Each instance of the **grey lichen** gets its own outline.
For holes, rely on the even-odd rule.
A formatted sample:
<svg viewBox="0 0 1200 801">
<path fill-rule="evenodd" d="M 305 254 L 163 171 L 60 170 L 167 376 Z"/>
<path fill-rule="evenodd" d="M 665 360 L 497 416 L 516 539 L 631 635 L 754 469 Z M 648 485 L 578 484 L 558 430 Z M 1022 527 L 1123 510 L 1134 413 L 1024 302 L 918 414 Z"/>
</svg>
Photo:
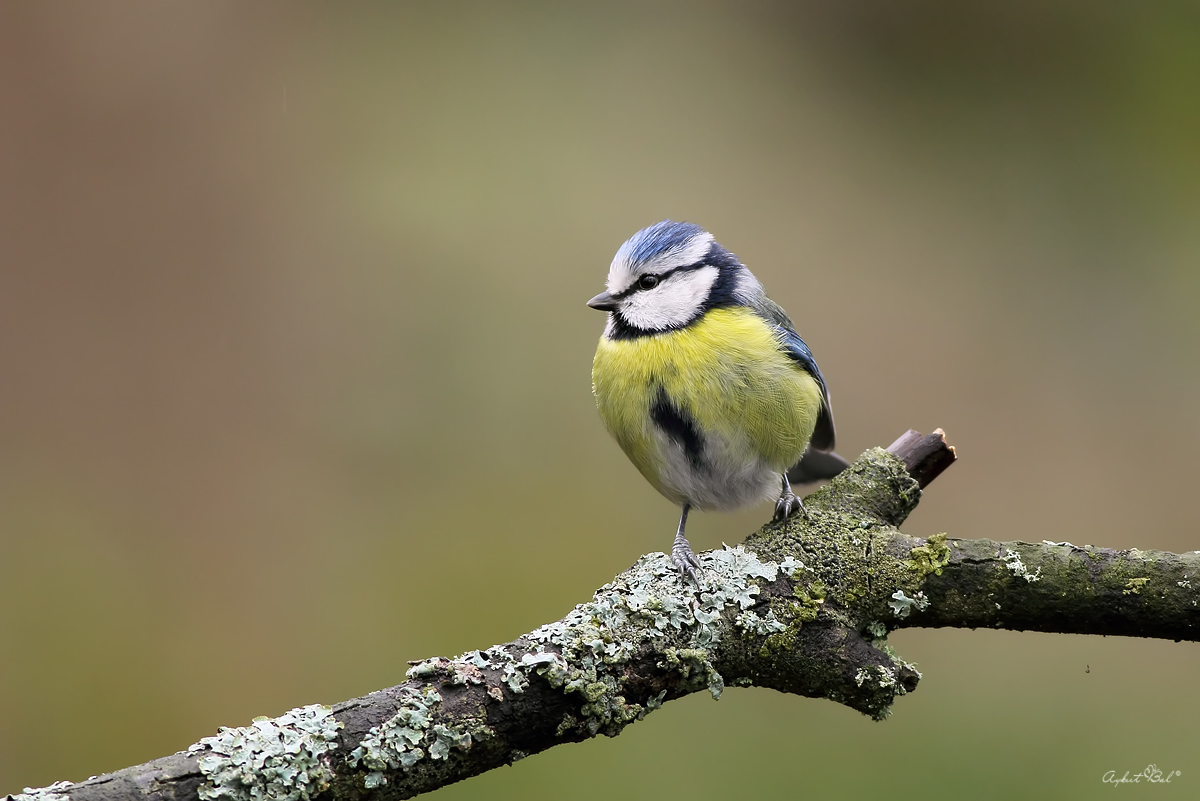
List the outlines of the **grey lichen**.
<svg viewBox="0 0 1200 801">
<path fill-rule="evenodd" d="M 408 768 L 427 755 L 420 745 L 426 740 L 431 723 L 431 709 L 442 701 L 441 695 L 430 686 L 418 691 L 405 686 L 401 690 L 400 710 L 384 723 L 371 729 L 359 745 L 351 752 L 348 761 L 351 767 L 363 766 L 369 771 L 363 780 L 368 789 L 387 783 L 383 771 Z M 409 674 L 429 663 L 422 663 L 409 670 Z M 432 738 L 435 745 L 440 741 L 436 734 Z M 444 758 L 444 752 L 439 748 L 439 752 Z"/>
<path fill-rule="evenodd" d="M 882 688 L 889 688 L 898 686 L 895 675 L 893 671 L 883 666 L 864 666 L 858 670 L 855 676 L 855 681 L 858 686 L 862 687 L 864 683 L 870 681 L 873 673 L 878 677 L 875 681 L 878 686 Z"/>
<path fill-rule="evenodd" d="M 295 709 L 275 719 L 257 718 L 251 726 L 234 728 L 222 727 L 216 736 L 205 738 L 188 748 L 192 752 L 208 751 L 197 762 L 206 780 L 198 789 L 198 796 L 205 801 L 224 797 L 233 801 L 305 801 L 328 788 L 332 772 L 326 754 L 337 746 L 336 737 L 342 724 L 335 719 L 329 707 L 317 704 Z"/>
<path fill-rule="evenodd" d="M 438 659 L 424 660 L 409 668 L 406 672 L 407 678 L 424 678 L 436 675 L 438 667 Z"/>
<path fill-rule="evenodd" d="M 793 578 L 796 570 L 802 570 L 807 569 L 805 565 L 802 561 L 798 560 L 791 556 L 787 556 L 779 562 L 779 569 L 790 578 Z"/>
<path fill-rule="evenodd" d="M 503 681 L 509 688 L 514 693 L 518 694 L 523 692 L 524 688 L 528 686 L 528 681 L 518 667 L 516 662 L 504 666 Z"/>
<path fill-rule="evenodd" d="M 450 727 L 440 724 L 435 724 L 432 729 L 433 741 L 429 749 L 430 759 L 446 759 L 453 747 L 463 751 L 469 750 L 473 740 L 472 732 L 461 726 Z"/>
<path fill-rule="evenodd" d="M 549 652 L 542 649 L 535 653 L 527 653 L 522 656 L 519 667 L 527 672 L 533 671 L 546 678 L 547 682 L 553 687 L 560 687 L 571 677 L 569 666 L 562 656 L 554 652 Z M 599 646 L 603 647 L 604 643 L 602 641 Z"/>
<path fill-rule="evenodd" d="M 1011 550 L 1008 553 L 1003 555 L 1002 559 L 1010 570 L 1017 576 L 1031 583 L 1041 580 L 1041 570 L 1040 566 L 1035 572 L 1030 572 L 1022 560 L 1020 554 Z"/>
<path fill-rule="evenodd" d="M 790 576 L 805 566 L 791 557 L 781 563 L 765 562 L 739 546 L 701 554 L 701 586 L 680 580 L 671 559 L 664 554 L 645 555 L 631 569 L 597 591 L 591 601 L 577 606 L 561 620 L 543 626 L 526 636 L 536 650 L 512 653 L 502 646 L 466 653 L 452 660 L 427 660 L 409 669 L 410 678 L 448 677 L 451 683 L 472 682 L 474 670 L 499 670 L 499 681 L 513 693 L 522 693 L 536 677 L 580 699 L 580 710 L 560 727 L 560 737 L 570 730 L 587 735 L 613 734 L 662 705 L 666 690 L 643 705 L 625 700 L 623 666 L 650 646 L 672 644 L 662 667 L 675 674 L 679 692 L 705 688 L 717 699 L 724 690 L 724 679 L 708 659 L 708 650 L 721 641 L 728 623 L 733 623 L 748 636 L 767 636 L 787 627 L 769 608 L 762 616 L 750 609 L 758 604 L 759 580 L 775 581 L 781 570 Z M 410 737 L 396 744 L 396 757 L 389 760 L 384 743 L 373 740 L 357 759 L 375 772 L 402 767 L 398 754 L 411 753 L 416 744 Z M 447 749 L 466 740 L 445 740 Z M 380 755 L 374 765 L 368 761 L 377 750 Z"/>
<path fill-rule="evenodd" d="M 34 788 L 26 787 L 22 793 L 14 794 L 10 797 L 15 801 L 69 801 L 69 796 L 64 792 L 74 784 L 69 781 L 58 781 L 46 787 L 40 788 Z"/>
<path fill-rule="evenodd" d="M 910 598 L 901 590 L 897 590 L 892 595 L 888 603 L 896 617 L 902 619 L 908 617 L 912 610 L 922 611 L 929 607 L 930 602 L 923 592 L 917 592 L 914 597 Z"/>
<path fill-rule="evenodd" d="M 766 617 L 761 617 L 753 611 L 742 612 L 735 620 L 735 624 L 749 633 L 763 636 L 786 630 L 787 626 L 775 618 L 773 611 L 768 610 Z"/>
</svg>

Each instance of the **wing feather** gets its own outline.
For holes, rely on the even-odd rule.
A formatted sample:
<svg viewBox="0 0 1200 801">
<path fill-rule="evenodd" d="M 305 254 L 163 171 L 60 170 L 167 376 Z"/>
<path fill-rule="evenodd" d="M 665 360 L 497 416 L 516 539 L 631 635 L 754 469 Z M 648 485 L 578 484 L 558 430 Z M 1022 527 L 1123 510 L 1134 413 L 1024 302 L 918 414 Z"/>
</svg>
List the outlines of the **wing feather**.
<svg viewBox="0 0 1200 801">
<path fill-rule="evenodd" d="M 810 443 L 811 449 L 823 452 L 831 452 L 835 444 L 835 428 L 828 387 L 811 351 L 801 337 L 796 333 L 792 321 L 780 306 L 767 298 L 763 297 L 756 306 L 756 311 L 780 329 L 782 350 L 802 369 L 814 378 L 820 386 L 823 401 Z"/>
</svg>

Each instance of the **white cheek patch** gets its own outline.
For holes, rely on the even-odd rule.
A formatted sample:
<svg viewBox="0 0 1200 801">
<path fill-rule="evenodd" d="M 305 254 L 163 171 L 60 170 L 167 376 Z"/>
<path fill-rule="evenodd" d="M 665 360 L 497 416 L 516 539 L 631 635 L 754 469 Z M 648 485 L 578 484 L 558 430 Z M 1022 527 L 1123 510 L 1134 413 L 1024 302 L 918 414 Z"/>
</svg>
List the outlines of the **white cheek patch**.
<svg viewBox="0 0 1200 801">
<path fill-rule="evenodd" d="M 718 267 L 705 266 L 698 269 L 675 273 L 653 289 L 636 291 L 622 301 L 619 312 L 631 326 L 645 330 L 663 330 L 685 324 L 696 316 L 709 294 L 719 275 Z"/>
<path fill-rule="evenodd" d="M 676 267 L 694 265 L 705 258 L 714 240 L 712 234 L 704 232 L 695 236 L 682 248 L 668 251 L 655 256 L 635 267 L 630 264 L 629 242 L 625 243 L 618 251 L 611 264 L 606 283 L 606 289 L 612 294 L 618 294 L 628 289 L 639 275 L 650 273 L 661 273 Z"/>
</svg>

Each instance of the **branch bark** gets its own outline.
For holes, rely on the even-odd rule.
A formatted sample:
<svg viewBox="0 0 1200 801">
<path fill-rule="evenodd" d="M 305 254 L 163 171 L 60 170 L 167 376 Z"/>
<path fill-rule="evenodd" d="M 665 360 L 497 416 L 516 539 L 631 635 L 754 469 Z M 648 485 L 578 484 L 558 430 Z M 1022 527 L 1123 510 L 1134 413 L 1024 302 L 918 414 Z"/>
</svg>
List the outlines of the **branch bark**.
<svg viewBox="0 0 1200 801">
<path fill-rule="evenodd" d="M 329 801 L 386 801 L 417 795 L 563 743 L 617 733 L 670 700 L 701 690 L 718 697 L 725 686 L 762 686 L 805 696 L 828 698 L 882 720 L 896 697 L 915 690 L 921 675 L 886 646 L 887 631 L 906 626 L 984 627 L 1196 640 L 1200 617 L 1200 554 L 1106 549 L 1060 543 L 1031 543 L 909 537 L 898 530 L 929 483 L 957 458 L 939 430 L 927 437 L 910 430 L 886 450 L 869 450 L 835 480 L 805 499 L 808 515 L 765 526 L 738 548 L 703 553 L 702 587 L 681 583 L 665 554 L 648 554 L 565 617 L 506 644 L 448 659 L 437 657 L 413 664 L 405 683 L 330 707 L 316 705 L 204 739 L 189 750 L 77 784 L 62 783 L 16 796 L 19 801 L 212 801 L 307 801 L 318 796 Z"/>
</svg>

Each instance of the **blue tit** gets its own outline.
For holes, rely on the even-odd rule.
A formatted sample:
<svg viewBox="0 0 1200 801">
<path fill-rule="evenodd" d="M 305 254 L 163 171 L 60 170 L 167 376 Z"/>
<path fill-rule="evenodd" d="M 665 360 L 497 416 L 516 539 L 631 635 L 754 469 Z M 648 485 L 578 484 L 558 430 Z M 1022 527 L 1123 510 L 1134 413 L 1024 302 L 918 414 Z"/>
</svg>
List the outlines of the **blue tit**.
<svg viewBox="0 0 1200 801">
<path fill-rule="evenodd" d="M 588 305 L 609 315 L 593 361 L 593 390 L 603 423 L 645 479 L 682 510 L 671 556 L 680 573 L 695 576 L 700 563 L 684 535 L 689 509 L 728 511 L 776 497 L 775 519 L 782 519 L 804 508 L 788 480 L 809 481 L 835 476 L 847 463 L 833 452 L 835 430 L 828 388 L 813 356 L 782 308 L 768 299 L 761 284 L 739 260 L 698 225 L 665 220 L 636 233 L 618 249 L 609 269 L 605 291 L 588 301 Z"/>
</svg>

